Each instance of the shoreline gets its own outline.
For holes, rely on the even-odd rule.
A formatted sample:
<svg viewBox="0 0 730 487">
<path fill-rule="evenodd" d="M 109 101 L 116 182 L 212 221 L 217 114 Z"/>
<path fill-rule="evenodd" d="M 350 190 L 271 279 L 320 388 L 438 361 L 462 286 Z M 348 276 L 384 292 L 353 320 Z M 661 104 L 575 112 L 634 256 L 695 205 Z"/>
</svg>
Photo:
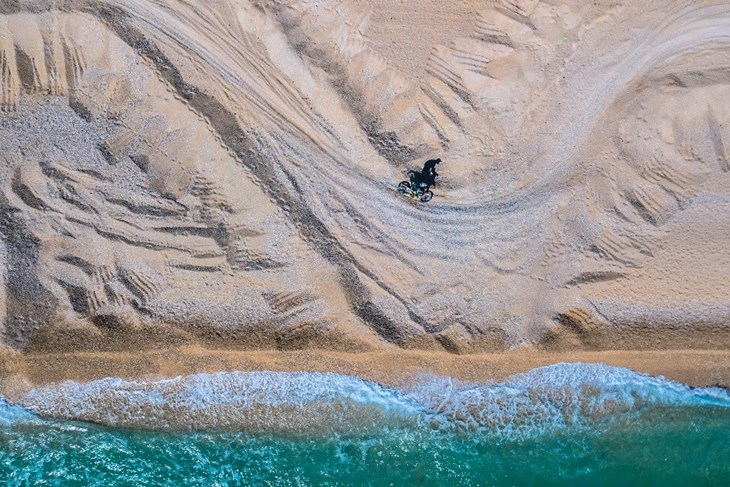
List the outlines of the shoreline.
<svg viewBox="0 0 730 487">
<path fill-rule="evenodd" d="M 467 382 L 481 383 L 503 380 L 513 375 L 551 364 L 562 362 L 602 363 L 627 368 L 654 376 L 661 376 L 695 387 L 718 386 L 730 389 L 730 350 L 581 351 L 561 352 L 546 352 L 533 349 L 521 349 L 505 352 L 468 355 L 457 355 L 440 352 L 413 351 L 398 349 L 372 352 L 352 353 L 317 350 L 285 351 L 246 351 L 210 350 L 199 346 L 135 352 L 84 352 L 41 354 L 4 353 L 0 358 L 0 393 L 7 397 L 36 386 L 69 380 L 82 382 L 109 377 L 118 377 L 130 380 L 149 380 L 201 373 L 232 371 L 330 372 L 355 376 L 391 387 L 398 387 L 413 381 L 423 374 L 447 376 Z"/>
</svg>

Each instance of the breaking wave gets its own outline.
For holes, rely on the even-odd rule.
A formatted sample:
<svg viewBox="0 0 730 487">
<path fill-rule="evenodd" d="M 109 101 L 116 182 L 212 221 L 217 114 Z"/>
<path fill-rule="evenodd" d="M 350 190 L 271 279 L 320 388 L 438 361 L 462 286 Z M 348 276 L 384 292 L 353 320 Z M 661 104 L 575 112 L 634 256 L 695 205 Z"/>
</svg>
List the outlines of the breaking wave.
<svg viewBox="0 0 730 487">
<path fill-rule="evenodd" d="M 517 438 L 562 430 L 590 429 L 637 417 L 658 407 L 686 408 L 705 407 L 730 408 L 730 394 L 722 388 L 694 388 L 659 377 L 653 377 L 626 369 L 599 364 L 563 363 L 532 370 L 499 383 L 474 385 L 442 377 L 425 377 L 404 390 L 396 390 L 354 377 L 330 373 L 226 372 L 193 375 L 155 381 L 133 381 L 111 378 L 85 383 L 67 382 L 35 389 L 22 396 L 17 407 L 0 400 L 0 426 L 27 421 L 35 417 L 83 421 L 116 427 L 158 430 L 229 430 L 276 434 L 358 433 L 388 428 L 419 427 L 471 435 Z"/>
<path fill-rule="evenodd" d="M 429 410 L 435 412 L 446 427 L 472 433 L 505 435 L 513 438 L 562 430 L 595 429 L 604 424 L 632 418 L 660 407 L 730 407 L 730 394 L 720 387 L 695 388 L 659 377 L 654 377 L 623 368 L 600 364 L 560 363 L 517 375 L 501 383 L 486 385 L 467 385 L 458 383 L 446 377 L 420 382 L 411 393 Z"/>
<path fill-rule="evenodd" d="M 35 416 L 25 409 L 19 406 L 8 404 L 0 395 L 0 427 L 5 426 L 9 426 L 18 423 L 25 422 L 29 422 L 35 419 Z"/>
</svg>

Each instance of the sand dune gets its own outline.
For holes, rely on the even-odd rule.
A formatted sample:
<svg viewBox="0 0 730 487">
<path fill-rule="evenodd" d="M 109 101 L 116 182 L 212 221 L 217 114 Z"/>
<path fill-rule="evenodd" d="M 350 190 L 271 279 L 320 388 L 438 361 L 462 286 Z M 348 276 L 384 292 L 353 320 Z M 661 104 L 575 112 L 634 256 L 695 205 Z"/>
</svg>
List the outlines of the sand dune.
<svg viewBox="0 0 730 487">
<path fill-rule="evenodd" d="M 464 353 L 503 350 L 525 345 L 552 350 L 661 349 L 727 349 L 730 343 L 730 106 L 730 2 L 598 2 L 525 0 L 422 2 L 417 8 L 399 0 L 232 0 L 213 2 L 67 0 L 54 2 L 10 1 L 0 7 L 0 217 L 2 221 L 2 343 L 17 351 L 130 350 L 199 344 L 224 349 L 327 349 L 364 352 L 399 347 Z M 433 201 L 416 205 L 393 190 L 406 171 L 435 156 L 443 159 Z"/>
</svg>

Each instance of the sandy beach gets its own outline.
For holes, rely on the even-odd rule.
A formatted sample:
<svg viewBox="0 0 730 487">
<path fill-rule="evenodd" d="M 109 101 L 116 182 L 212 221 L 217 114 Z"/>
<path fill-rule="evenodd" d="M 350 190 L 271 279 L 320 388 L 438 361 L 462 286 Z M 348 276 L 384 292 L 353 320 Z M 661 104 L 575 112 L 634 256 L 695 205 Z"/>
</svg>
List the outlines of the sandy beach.
<svg viewBox="0 0 730 487">
<path fill-rule="evenodd" d="M 727 2 L 430 1 L 377 0 L 170 2 L 69 0 L 56 2 L 13 1 L 0 8 L 0 319 L 0 375 L 42 383 L 74 378 L 167 376 L 217 370 L 323 370 L 394 384 L 422 371 L 474 381 L 496 380 L 556 361 L 605 362 L 698 385 L 728 384 L 730 337 L 730 205 L 730 111 L 727 37 L 730 9 Z M 431 201 L 424 203 L 397 192 L 397 183 L 434 156 L 441 159 Z"/>
</svg>

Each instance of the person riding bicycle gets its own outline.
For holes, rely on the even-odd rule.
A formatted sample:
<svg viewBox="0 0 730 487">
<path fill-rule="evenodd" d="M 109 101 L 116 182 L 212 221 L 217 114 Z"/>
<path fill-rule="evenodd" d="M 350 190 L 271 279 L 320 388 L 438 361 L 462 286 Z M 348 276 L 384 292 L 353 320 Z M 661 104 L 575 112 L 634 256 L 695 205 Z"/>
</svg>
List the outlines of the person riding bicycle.
<svg viewBox="0 0 730 487">
<path fill-rule="evenodd" d="M 435 186 L 435 179 L 438 174 L 434 168 L 440 163 L 442 159 L 438 158 L 426 161 L 421 172 L 415 171 L 409 171 L 410 178 L 412 183 L 421 184 L 422 187 L 425 184 L 424 190 L 428 190 L 431 186 Z"/>
</svg>

